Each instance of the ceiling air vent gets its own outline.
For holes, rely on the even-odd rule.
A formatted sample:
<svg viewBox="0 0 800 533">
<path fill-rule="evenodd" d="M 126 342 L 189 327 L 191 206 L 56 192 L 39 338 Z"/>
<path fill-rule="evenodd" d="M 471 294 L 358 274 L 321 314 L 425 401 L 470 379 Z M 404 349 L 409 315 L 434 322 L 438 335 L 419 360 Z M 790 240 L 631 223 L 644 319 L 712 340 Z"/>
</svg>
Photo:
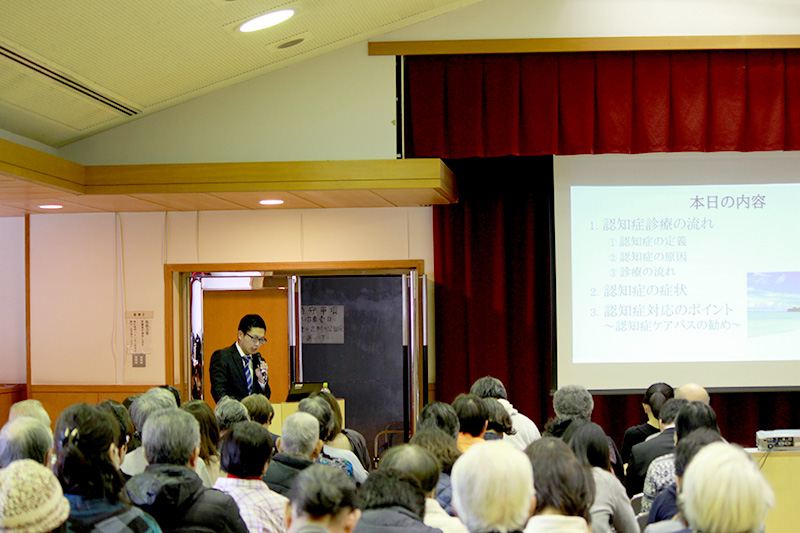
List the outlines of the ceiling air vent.
<svg viewBox="0 0 800 533">
<path fill-rule="evenodd" d="M 139 115 L 139 111 L 114 100 L 95 91 L 31 59 L 21 55 L 1 45 L 0 46 L 0 55 L 5 57 L 60 84 L 84 95 L 116 111 L 129 116 Z"/>
</svg>

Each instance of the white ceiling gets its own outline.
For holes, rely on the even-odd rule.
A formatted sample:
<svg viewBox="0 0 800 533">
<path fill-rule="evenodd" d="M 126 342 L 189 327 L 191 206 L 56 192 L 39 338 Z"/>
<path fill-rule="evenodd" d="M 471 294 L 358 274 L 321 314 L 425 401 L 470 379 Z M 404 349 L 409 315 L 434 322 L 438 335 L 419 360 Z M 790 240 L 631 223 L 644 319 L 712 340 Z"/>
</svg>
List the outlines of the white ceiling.
<svg viewBox="0 0 800 533">
<path fill-rule="evenodd" d="M 410 25 L 479 1 L 473 0 L 132 0 L 0 0 L 0 128 L 56 148 L 146 115 L 309 58 Z M 248 34 L 238 32 L 238 25 L 255 16 L 286 7 L 297 11 L 294 17 L 275 27 Z M 303 38 L 300 44 L 281 50 L 280 44 Z"/>
</svg>

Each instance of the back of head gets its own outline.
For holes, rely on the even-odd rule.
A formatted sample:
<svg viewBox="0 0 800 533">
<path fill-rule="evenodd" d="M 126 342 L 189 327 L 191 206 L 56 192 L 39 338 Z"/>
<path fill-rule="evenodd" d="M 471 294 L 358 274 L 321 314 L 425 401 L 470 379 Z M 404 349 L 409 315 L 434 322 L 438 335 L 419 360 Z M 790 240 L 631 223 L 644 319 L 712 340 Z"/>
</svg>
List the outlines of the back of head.
<svg viewBox="0 0 800 533">
<path fill-rule="evenodd" d="M 107 413 L 112 416 L 119 426 L 120 432 L 116 445 L 120 448 L 130 442 L 133 437 L 135 430 L 131 417 L 127 409 L 120 403 L 110 399 L 97 403 L 97 408 Z"/>
<path fill-rule="evenodd" d="M 680 399 L 688 401 L 699 401 L 705 403 L 710 403 L 710 397 L 705 388 L 695 383 L 687 383 L 678 388 L 675 392 L 674 397 Z"/>
<path fill-rule="evenodd" d="M 51 420 L 49 415 L 39 400 L 29 399 L 14 403 L 9 410 L 8 422 L 20 417 L 30 417 L 38 419 L 47 427 L 51 427 Z"/>
<path fill-rule="evenodd" d="M 527 457 L 520 451 L 504 441 L 490 441 L 472 446 L 469 451 L 460 457 L 453 468 L 452 475 L 453 507 L 469 531 L 474 532 L 492 531 L 505 532 L 523 529 L 529 517 L 534 491 L 534 475 Z"/>
<path fill-rule="evenodd" d="M 56 423 L 56 437 L 55 448 L 57 455 L 55 471 L 65 492 L 84 496 L 90 498 L 106 498 L 113 502 L 117 500 L 123 484 L 121 477 L 109 454 L 110 447 L 118 441 L 119 426 L 110 414 L 88 404 L 80 403 L 71 406 L 62 411 Z"/>
<path fill-rule="evenodd" d="M 43 533 L 53 531 L 66 521 L 70 512 L 69 502 L 64 496 L 60 484 L 52 472 L 46 467 L 33 460 L 21 459 L 0 470 L 0 530 L 9 532 L 32 533 Z"/>
<path fill-rule="evenodd" d="M 659 419 L 663 424 L 667 425 L 672 424 L 681 408 L 688 403 L 686 400 L 671 398 L 665 403 L 660 412 Z"/>
<path fill-rule="evenodd" d="M 265 466 L 271 457 L 274 444 L 269 431 L 260 424 L 253 422 L 240 422 L 231 427 L 231 428 L 222 439 L 220 444 L 221 466 L 223 471 L 240 478 L 249 478 L 258 477 L 263 474 Z"/>
<path fill-rule="evenodd" d="M 311 398 L 320 398 L 327 402 L 331 409 L 333 416 L 334 427 L 330 438 L 331 440 L 337 436 L 342 430 L 344 428 L 343 419 L 340 407 L 336 399 L 330 391 L 326 390 L 320 390 L 322 391 L 315 392 L 310 395 Z"/>
<path fill-rule="evenodd" d="M 251 421 L 261 424 L 270 424 L 274 415 L 274 409 L 271 403 L 264 394 L 252 394 L 244 398 L 243 398 L 241 402 L 248 412 Z"/>
<path fill-rule="evenodd" d="M 251 421 L 246 407 L 239 401 L 229 397 L 223 397 L 217 405 L 214 411 L 220 433 L 230 429 L 234 424 L 245 421 Z"/>
<path fill-rule="evenodd" d="M 382 455 L 380 462 L 380 467 L 396 470 L 412 476 L 416 479 L 425 494 L 431 493 L 436 487 L 440 472 L 440 463 L 432 453 L 424 447 L 412 444 L 403 444 L 391 448 Z"/>
<path fill-rule="evenodd" d="M 709 404 L 702 402 L 694 401 L 686 404 L 682 407 L 675 418 L 676 434 L 678 441 L 695 430 L 701 428 L 706 428 L 719 432 L 716 415 L 714 411 Z"/>
<path fill-rule="evenodd" d="M 172 408 L 157 412 L 148 418 L 145 424 L 142 436 L 142 442 L 146 459 L 151 464 L 168 464 L 184 466 L 188 465 L 195 448 L 200 446 L 200 434 L 198 421 L 190 414 L 177 408 Z"/>
<path fill-rule="evenodd" d="M 659 420 L 659 413 L 665 402 L 674 396 L 674 391 L 671 386 L 663 382 L 659 382 L 651 385 L 645 393 L 642 400 L 642 404 L 649 406 L 650 410 L 655 418 Z"/>
<path fill-rule="evenodd" d="M 682 478 L 682 491 L 679 496 L 679 502 L 685 518 L 692 528 L 708 533 L 753 532 L 758 530 L 767 512 L 775 503 L 774 493 L 756 464 L 740 447 L 720 442 L 716 442 L 703 447 L 690 462 Z"/>
<path fill-rule="evenodd" d="M 477 437 L 483 432 L 488 420 L 488 411 L 484 403 L 481 398 L 473 394 L 459 394 L 453 402 L 452 406 L 458 417 L 460 427 L 459 431 Z"/>
<path fill-rule="evenodd" d="M 220 438 L 220 433 L 218 424 L 214 413 L 210 406 L 204 401 L 200 400 L 192 400 L 181 405 L 181 409 L 191 414 L 198 421 L 200 432 L 201 441 L 200 448 L 200 457 L 207 462 L 213 457 L 218 455 L 217 448 Z"/>
<path fill-rule="evenodd" d="M 717 431 L 706 428 L 701 428 L 692 432 L 680 440 L 677 444 L 675 450 L 675 473 L 677 477 L 682 477 L 686 468 L 693 457 L 705 446 L 714 442 L 723 442 L 722 437 Z"/>
<path fill-rule="evenodd" d="M 503 383 L 498 379 L 490 376 L 486 376 L 477 380 L 472 386 L 470 390 L 470 393 L 482 398 L 507 399 L 507 393 Z"/>
<path fill-rule="evenodd" d="M 136 430 L 140 435 L 148 417 L 155 412 L 165 409 L 173 408 L 177 407 L 174 397 L 168 391 L 159 388 L 155 388 L 147 391 L 135 399 L 131 405 L 130 414 Z"/>
<path fill-rule="evenodd" d="M 171 385 L 162 385 L 157 388 L 165 390 L 171 394 L 175 400 L 176 407 L 181 407 L 182 400 L 178 389 Z"/>
<path fill-rule="evenodd" d="M 494 398 L 483 398 L 483 401 L 487 408 L 488 422 L 487 431 L 492 431 L 502 435 L 515 435 L 516 431 L 513 426 L 510 416 L 503 406 Z"/>
<path fill-rule="evenodd" d="M 332 410 L 328 404 L 324 399 L 317 397 L 313 398 L 309 397 L 302 400 L 298 406 L 298 411 L 304 412 L 313 416 L 318 420 L 319 426 L 319 438 L 324 442 L 330 441 L 333 437 L 333 433 L 335 424 Z"/>
<path fill-rule="evenodd" d="M 293 515 L 300 516 L 305 516 L 315 519 L 320 519 L 327 516 L 335 517 L 344 511 L 348 511 L 358 508 L 357 490 L 354 481 L 341 470 L 324 465 L 313 465 L 299 472 L 293 483 L 289 495 Z"/>
<path fill-rule="evenodd" d="M 537 501 L 536 514 L 548 508 L 566 516 L 580 516 L 590 522 L 589 510 L 594 500 L 595 487 L 591 471 L 580 463 L 568 446 L 558 438 L 544 437 L 528 446 L 525 452 L 530 459 L 534 471 Z"/>
<path fill-rule="evenodd" d="M 49 426 L 45 426 L 39 419 L 28 417 L 18 417 L 5 424 L 0 432 L 0 468 L 4 468 L 14 461 L 22 459 L 31 459 L 41 464 L 46 464 L 46 459 L 53 446 L 53 436 Z"/>
<path fill-rule="evenodd" d="M 423 407 L 418 419 L 417 428 L 421 430 L 429 428 L 437 428 L 443 431 L 456 440 L 460 427 L 458 416 L 451 405 L 441 402 L 431 402 Z"/>
<path fill-rule="evenodd" d="M 565 439 L 574 454 L 581 464 L 588 467 L 598 467 L 607 470 L 611 470 L 608 439 L 602 428 L 596 423 L 580 420 L 575 420 L 570 427 L 570 437 Z"/>
<path fill-rule="evenodd" d="M 585 387 L 578 385 L 565 385 L 557 390 L 554 395 L 553 402 L 554 411 L 558 417 L 568 419 L 577 419 L 590 420 L 594 405 L 593 399 L 591 395 Z"/>
<path fill-rule="evenodd" d="M 311 460 L 317 444 L 319 440 L 319 432 L 320 426 L 318 420 L 308 413 L 299 411 L 294 413 L 285 419 L 281 430 L 280 449 L 283 453 L 294 457 Z"/>
<path fill-rule="evenodd" d="M 399 506 L 411 512 L 422 520 L 424 516 L 425 506 L 425 495 L 417 480 L 410 475 L 389 468 L 377 468 L 360 488 L 359 495 L 362 510 L 380 509 Z"/>
<path fill-rule="evenodd" d="M 452 437 L 443 431 L 435 427 L 418 430 L 410 440 L 410 444 L 418 445 L 425 448 L 433 454 L 439 463 L 441 472 L 450 474 L 452 467 L 461 454 L 457 447 L 456 442 Z"/>
</svg>

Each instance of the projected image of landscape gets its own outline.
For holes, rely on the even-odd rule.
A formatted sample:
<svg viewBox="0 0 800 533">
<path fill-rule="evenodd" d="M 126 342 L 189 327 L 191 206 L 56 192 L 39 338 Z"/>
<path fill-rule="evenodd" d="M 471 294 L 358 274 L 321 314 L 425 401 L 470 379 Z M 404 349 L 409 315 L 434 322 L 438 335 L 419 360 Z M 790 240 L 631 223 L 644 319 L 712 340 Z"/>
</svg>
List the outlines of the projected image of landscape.
<svg viewBox="0 0 800 533">
<path fill-rule="evenodd" d="M 800 272 L 755 272 L 747 274 L 748 312 L 748 337 L 758 337 L 772 335 L 800 336 Z"/>
</svg>

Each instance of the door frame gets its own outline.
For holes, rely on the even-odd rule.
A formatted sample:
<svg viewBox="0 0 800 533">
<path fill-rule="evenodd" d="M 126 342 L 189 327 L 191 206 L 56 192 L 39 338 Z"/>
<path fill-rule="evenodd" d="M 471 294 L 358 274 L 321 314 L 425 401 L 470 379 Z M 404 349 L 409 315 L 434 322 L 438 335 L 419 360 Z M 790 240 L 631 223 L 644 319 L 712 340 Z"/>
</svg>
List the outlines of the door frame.
<svg viewBox="0 0 800 533">
<path fill-rule="evenodd" d="M 165 382 L 176 387 L 184 398 L 188 398 L 188 383 L 186 379 L 187 363 L 187 336 L 183 334 L 188 326 L 188 279 L 193 272 L 269 271 L 276 275 L 324 276 L 351 275 L 403 274 L 415 269 L 419 277 L 424 274 L 424 260 L 379 260 L 373 261 L 297 262 L 273 263 L 220 263 L 164 264 L 165 313 Z M 417 348 L 421 352 L 423 320 L 417 320 Z M 417 290 L 417 301 L 421 306 L 423 287 L 418 283 Z M 420 389 L 428 384 L 419 383 Z M 182 354 L 176 360 L 175 353 Z"/>
</svg>

